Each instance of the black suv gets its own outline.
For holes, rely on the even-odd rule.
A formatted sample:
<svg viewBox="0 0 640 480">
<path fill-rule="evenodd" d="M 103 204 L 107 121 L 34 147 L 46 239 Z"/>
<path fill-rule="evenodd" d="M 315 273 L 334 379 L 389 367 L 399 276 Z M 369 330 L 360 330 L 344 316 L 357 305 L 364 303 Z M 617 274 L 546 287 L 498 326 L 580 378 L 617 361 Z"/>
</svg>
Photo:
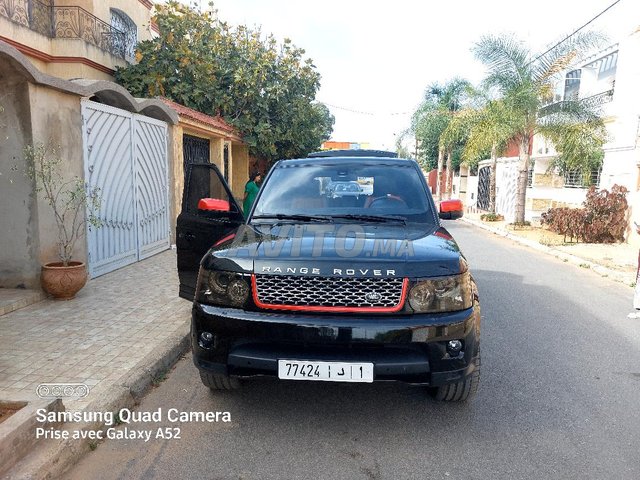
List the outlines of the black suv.
<svg viewBox="0 0 640 480">
<path fill-rule="evenodd" d="M 191 332 L 193 358 L 204 384 L 212 389 L 232 389 L 239 386 L 239 379 L 267 375 L 289 380 L 363 382 L 393 380 L 426 386 L 437 399 L 452 401 L 466 400 L 478 390 L 480 362 L 480 308 L 476 285 L 455 240 L 440 223 L 440 218 L 456 218 L 462 215 L 462 204 L 455 200 L 440 203 L 438 211 L 417 162 L 378 152 L 349 151 L 276 162 L 268 175 L 246 220 L 215 165 L 191 165 L 188 171 L 182 212 L 178 218 L 177 241 L 180 295 L 193 301 Z M 336 195 L 335 184 L 358 185 L 359 195 Z"/>
</svg>

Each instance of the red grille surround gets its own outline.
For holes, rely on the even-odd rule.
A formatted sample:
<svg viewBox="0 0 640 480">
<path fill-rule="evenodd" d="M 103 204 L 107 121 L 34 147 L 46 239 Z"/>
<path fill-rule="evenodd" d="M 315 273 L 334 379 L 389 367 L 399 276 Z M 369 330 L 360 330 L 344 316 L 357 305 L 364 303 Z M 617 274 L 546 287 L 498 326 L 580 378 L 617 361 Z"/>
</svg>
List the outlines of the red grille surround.
<svg viewBox="0 0 640 480">
<path fill-rule="evenodd" d="M 406 299 L 409 282 L 407 278 L 383 277 L 329 277 L 307 276 L 271 275 L 258 275 L 252 274 L 252 281 L 253 299 L 257 307 L 264 309 L 305 311 L 310 312 L 326 312 L 345 313 L 354 312 L 391 313 L 401 311 Z M 382 305 L 378 302 L 364 301 L 364 295 L 370 292 L 365 288 L 371 288 L 380 295 L 393 295 L 392 300 L 386 299 Z M 357 295 L 362 295 L 362 301 L 344 301 L 346 297 L 353 297 Z M 322 301 L 323 290 L 334 299 Z M 352 289 L 347 295 L 339 290 Z M 293 299 L 282 299 L 286 296 L 290 297 L 293 293 Z M 305 291 L 295 293 L 296 289 Z M 276 290 L 268 293 L 267 289 Z"/>
</svg>

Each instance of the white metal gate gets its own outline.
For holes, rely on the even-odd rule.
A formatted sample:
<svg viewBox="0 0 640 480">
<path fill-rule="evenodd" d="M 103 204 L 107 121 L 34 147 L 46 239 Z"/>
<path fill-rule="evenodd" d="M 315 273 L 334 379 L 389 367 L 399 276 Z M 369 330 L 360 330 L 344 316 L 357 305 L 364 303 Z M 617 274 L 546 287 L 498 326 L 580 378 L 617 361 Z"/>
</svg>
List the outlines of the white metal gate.
<svg viewBox="0 0 640 480">
<path fill-rule="evenodd" d="M 101 204 L 99 216 L 104 224 L 99 228 L 90 227 L 87 232 L 89 272 L 92 278 L 148 257 L 169 248 L 168 168 L 167 155 L 167 126 L 165 122 L 86 100 L 82 102 L 85 177 L 90 186 L 100 188 Z"/>
</svg>

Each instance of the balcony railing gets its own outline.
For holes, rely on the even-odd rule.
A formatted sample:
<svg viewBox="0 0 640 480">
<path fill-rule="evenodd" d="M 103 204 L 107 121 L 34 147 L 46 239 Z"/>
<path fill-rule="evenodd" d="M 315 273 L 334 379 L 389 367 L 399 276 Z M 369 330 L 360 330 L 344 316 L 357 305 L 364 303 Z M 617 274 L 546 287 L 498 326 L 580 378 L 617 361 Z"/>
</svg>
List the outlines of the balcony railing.
<svg viewBox="0 0 640 480">
<path fill-rule="evenodd" d="M 612 101 L 614 91 L 612 88 L 611 90 L 605 91 L 595 95 L 579 99 L 580 102 L 589 107 L 596 107 Z M 538 111 L 538 117 L 542 117 L 567 110 L 569 106 L 575 102 L 561 101 L 544 106 Z"/>
<path fill-rule="evenodd" d="M 126 34 L 96 17 L 79 6 L 56 6 L 36 0 L 0 0 L 0 16 L 4 16 L 14 22 L 51 38 L 81 39 L 113 55 L 124 59 L 126 52 L 131 50 L 132 46 L 128 44 Z"/>
</svg>

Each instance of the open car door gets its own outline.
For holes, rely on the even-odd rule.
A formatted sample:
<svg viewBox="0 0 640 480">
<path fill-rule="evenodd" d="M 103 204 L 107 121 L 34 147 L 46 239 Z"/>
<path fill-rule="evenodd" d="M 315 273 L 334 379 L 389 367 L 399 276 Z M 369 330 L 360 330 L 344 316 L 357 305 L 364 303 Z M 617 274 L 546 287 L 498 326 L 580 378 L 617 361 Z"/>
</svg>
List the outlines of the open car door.
<svg viewBox="0 0 640 480">
<path fill-rule="evenodd" d="M 229 188 L 215 164 L 188 164 L 182 202 L 182 210 L 177 219 L 176 233 L 177 263 L 180 284 L 179 295 L 189 300 L 193 300 L 200 261 L 207 251 L 217 242 L 237 229 L 244 221 L 242 211 L 233 197 Z"/>
</svg>

